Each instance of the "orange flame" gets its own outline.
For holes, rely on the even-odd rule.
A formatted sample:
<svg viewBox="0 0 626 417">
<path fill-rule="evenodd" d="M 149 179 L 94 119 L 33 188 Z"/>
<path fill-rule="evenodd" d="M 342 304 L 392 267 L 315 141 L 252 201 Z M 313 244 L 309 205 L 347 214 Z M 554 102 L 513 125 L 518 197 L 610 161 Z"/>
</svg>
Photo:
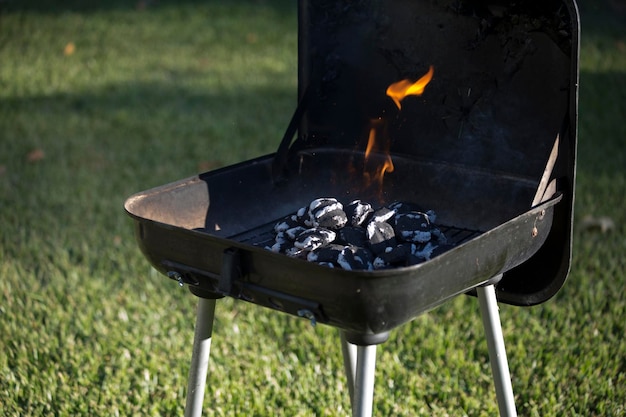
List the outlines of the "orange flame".
<svg viewBox="0 0 626 417">
<path fill-rule="evenodd" d="M 428 72 L 414 83 L 407 79 L 399 81 L 390 85 L 387 90 L 386 93 L 394 102 L 399 109 L 401 109 L 401 101 L 408 95 L 419 95 L 423 94 L 425 88 L 431 80 L 434 72 L 433 66 L 431 65 Z"/>
<path fill-rule="evenodd" d="M 385 173 L 394 171 L 394 167 L 393 162 L 389 153 L 389 142 L 383 133 L 379 132 L 379 130 L 384 131 L 385 123 L 384 119 L 371 120 L 371 125 L 369 133 L 368 141 L 364 156 L 365 166 L 365 176 L 368 183 L 378 182 L 381 187 Z M 382 155 L 384 159 L 382 163 L 372 169 L 368 169 L 369 161 L 371 155 L 373 151 L 378 154 Z"/>
</svg>

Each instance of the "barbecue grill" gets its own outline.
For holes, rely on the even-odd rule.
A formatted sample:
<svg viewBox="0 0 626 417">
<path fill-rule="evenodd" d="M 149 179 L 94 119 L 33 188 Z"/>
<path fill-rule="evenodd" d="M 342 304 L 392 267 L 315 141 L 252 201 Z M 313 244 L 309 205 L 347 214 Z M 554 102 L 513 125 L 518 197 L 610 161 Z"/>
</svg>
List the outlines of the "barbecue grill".
<svg viewBox="0 0 626 417">
<path fill-rule="evenodd" d="M 133 218 L 138 244 L 152 265 L 199 297 L 186 415 L 200 415 L 210 346 L 215 299 L 227 296 L 339 328 L 354 416 L 371 416 L 376 345 L 386 341 L 392 329 L 462 293 L 479 296 L 501 415 L 516 415 L 496 301 L 528 307 L 550 299 L 565 282 L 570 265 L 575 171 L 579 34 L 578 12 L 574 1 L 519 2 L 371 0 L 353 1 L 299 1 L 298 104 L 275 153 L 135 194 L 126 201 L 125 210 Z M 346 201 L 365 199 L 383 206 L 398 201 L 418 204 L 437 213 L 437 225 L 447 240 L 445 251 L 422 262 L 374 270 L 349 270 L 333 268 L 270 250 L 275 224 L 321 196 Z M 393 99 L 390 86 L 400 80 L 423 80 L 418 93 Z"/>
</svg>

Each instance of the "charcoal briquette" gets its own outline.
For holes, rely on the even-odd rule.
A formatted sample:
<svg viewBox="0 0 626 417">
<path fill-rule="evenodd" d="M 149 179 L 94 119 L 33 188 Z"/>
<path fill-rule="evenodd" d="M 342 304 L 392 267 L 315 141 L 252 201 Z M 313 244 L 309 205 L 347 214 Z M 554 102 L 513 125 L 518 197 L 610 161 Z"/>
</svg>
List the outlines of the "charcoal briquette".
<svg viewBox="0 0 626 417">
<path fill-rule="evenodd" d="M 291 215 L 284 218 L 280 221 L 274 226 L 274 232 L 277 233 L 284 232 L 287 230 L 297 226 L 300 224 L 295 215 Z"/>
<path fill-rule="evenodd" d="M 300 223 L 303 223 L 304 221 L 308 216 L 308 207 L 302 207 L 297 211 L 295 215 L 295 219 Z"/>
<path fill-rule="evenodd" d="M 330 245 L 320 247 L 314 250 L 309 252 L 307 256 L 307 260 L 311 262 L 316 262 L 320 263 L 324 262 L 329 263 L 336 263 L 339 255 L 344 249 L 344 245 L 328 244 Z"/>
<path fill-rule="evenodd" d="M 396 215 L 395 211 L 385 207 L 383 207 L 373 212 L 369 220 L 369 222 L 375 221 L 373 222 L 387 222 L 391 219 Z"/>
<path fill-rule="evenodd" d="M 354 200 L 344 207 L 336 198 L 319 198 L 314 200 L 307 206 L 301 208 L 294 214 L 287 216 L 275 224 L 274 229 L 275 236 L 274 243 L 265 247 L 269 250 L 330 267 L 339 267 L 349 270 L 369 270 L 414 265 L 428 260 L 450 249 L 452 245 L 447 245 L 444 233 L 434 225 L 436 216 L 433 210 L 424 212 L 418 205 L 402 202 L 396 202 L 376 210 L 368 203 L 360 200 Z"/>
<path fill-rule="evenodd" d="M 313 227 L 322 227 L 330 229 L 339 229 L 346 225 L 348 220 L 346 214 L 343 209 L 343 205 L 336 198 L 322 198 L 311 201 L 308 212 L 309 214 L 309 221 L 304 223 Z"/>
<path fill-rule="evenodd" d="M 308 229 L 298 235 L 294 243 L 294 247 L 308 251 L 312 251 L 319 247 L 330 243 L 335 240 L 336 236 L 335 232 L 331 230 L 318 227 Z"/>
<path fill-rule="evenodd" d="M 391 265 L 395 265 L 406 264 L 408 257 L 411 253 L 411 249 L 410 245 L 406 244 L 401 244 L 394 247 L 388 247 L 385 251 L 378 254 L 378 257 L 382 259 L 385 263 Z"/>
<path fill-rule="evenodd" d="M 396 246 L 397 244 L 394 231 L 392 226 L 385 222 L 381 222 L 372 220 L 368 224 L 366 230 L 366 235 L 368 240 L 368 244 L 371 250 L 376 254 L 383 252 L 387 248 Z"/>
<path fill-rule="evenodd" d="M 419 205 L 411 203 L 401 202 L 395 202 L 387 206 L 390 210 L 392 210 L 398 214 L 402 214 L 415 211 L 419 212 L 423 212 L 423 210 Z"/>
<path fill-rule="evenodd" d="M 439 229 L 435 227 L 431 230 L 432 240 L 433 240 L 442 245 L 444 245 L 447 243 L 447 239 L 443 232 Z"/>
<path fill-rule="evenodd" d="M 308 229 L 306 227 L 298 225 L 298 226 L 293 227 L 285 231 L 284 234 L 287 238 L 293 241 L 294 240 L 303 232 Z"/>
<path fill-rule="evenodd" d="M 358 227 L 346 226 L 338 231 L 337 242 L 346 245 L 351 245 L 359 247 L 364 247 L 367 241 L 366 231 L 363 227 Z"/>
<path fill-rule="evenodd" d="M 293 247 L 293 243 L 286 240 L 279 240 L 274 242 L 274 243 L 271 247 L 267 247 L 270 248 L 268 249 L 276 253 L 284 253 L 289 249 Z"/>
<path fill-rule="evenodd" d="M 337 264 L 346 270 L 367 270 L 372 269 L 370 259 L 369 252 L 363 248 L 359 248 L 348 246 L 346 246 L 339 255 L 337 260 Z"/>
<path fill-rule="evenodd" d="M 437 247 L 437 245 L 432 243 L 433 242 L 428 242 L 423 245 L 416 246 L 412 252 L 413 255 L 419 258 L 426 260 L 430 260 L 433 254 L 433 252 Z"/>
<path fill-rule="evenodd" d="M 306 258 L 308 251 L 305 250 L 294 246 L 286 250 L 284 253 L 288 256 L 296 258 L 306 259 Z"/>
<path fill-rule="evenodd" d="M 364 202 L 360 200 L 354 200 L 348 205 L 344 209 L 348 219 L 349 223 L 353 226 L 357 227 L 363 225 L 367 219 L 374 211 L 371 204 Z"/>
<path fill-rule="evenodd" d="M 413 242 L 424 243 L 430 241 L 432 236 L 432 227 L 428 217 L 425 213 L 419 212 L 409 212 L 407 213 L 395 215 L 394 221 L 395 225 L 394 229 L 399 239 L 408 242 Z"/>
</svg>

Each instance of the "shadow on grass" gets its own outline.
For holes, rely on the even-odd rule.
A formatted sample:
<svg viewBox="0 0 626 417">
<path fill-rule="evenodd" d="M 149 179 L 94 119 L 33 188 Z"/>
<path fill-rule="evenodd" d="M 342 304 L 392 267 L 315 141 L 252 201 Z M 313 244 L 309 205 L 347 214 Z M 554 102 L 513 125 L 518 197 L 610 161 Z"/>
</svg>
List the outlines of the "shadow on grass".
<svg viewBox="0 0 626 417">
<path fill-rule="evenodd" d="M 57 0 L 0 0 L 0 13 L 31 13 L 59 14 L 68 12 L 88 14 L 105 11 L 121 10 L 122 11 L 166 8 L 188 5 L 206 6 L 211 4 L 222 5 L 226 3 L 230 6 L 260 6 L 273 8 L 277 13 L 293 14 L 296 2 L 291 0 L 230 0 L 226 2 L 218 0 L 113 0 L 109 1 L 103 0 L 92 1 L 70 0 L 61 2 Z"/>
<path fill-rule="evenodd" d="M 11 137 L 9 121 L 22 118 L 26 120 L 33 114 L 47 122 L 49 127 L 69 119 L 82 122 L 84 126 L 115 133 L 123 133 L 136 138 L 180 135 L 182 141 L 184 137 L 212 137 L 227 141 L 234 136 L 263 138 L 266 148 L 277 147 L 296 105 L 296 89 L 274 87 L 250 88 L 230 92 L 192 89 L 173 84 L 133 82 L 122 84 L 111 84 L 100 89 L 74 94 L 60 94 L 18 98 L 0 99 L 0 105 L 5 123 L 0 119 L 0 129 L 5 137 Z M 626 126 L 622 121 L 626 108 L 626 72 L 591 72 L 585 71 L 580 73 L 579 134 L 579 170 L 585 175 L 593 176 L 601 174 L 621 175 L 626 157 Z M 64 125 L 71 135 L 72 126 Z"/>
<path fill-rule="evenodd" d="M 231 92 L 193 89 L 165 83 L 143 82 L 130 82 L 132 83 L 111 84 L 99 89 L 74 94 L 69 93 L 0 99 L 0 107 L 6 115 L 17 117 L 25 115 L 49 116 L 51 123 L 59 117 L 81 117 L 130 123 L 152 123 L 161 129 L 166 122 L 176 123 L 189 130 L 204 126 L 208 128 L 212 124 L 221 125 L 227 122 L 240 121 L 251 128 L 263 130 L 276 126 L 286 126 L 296 103 L 296 89 L 276 87 L 247 87 Z M 114 125 L 114 129 L 119 129 L 120 125 Z"/>
</svg>

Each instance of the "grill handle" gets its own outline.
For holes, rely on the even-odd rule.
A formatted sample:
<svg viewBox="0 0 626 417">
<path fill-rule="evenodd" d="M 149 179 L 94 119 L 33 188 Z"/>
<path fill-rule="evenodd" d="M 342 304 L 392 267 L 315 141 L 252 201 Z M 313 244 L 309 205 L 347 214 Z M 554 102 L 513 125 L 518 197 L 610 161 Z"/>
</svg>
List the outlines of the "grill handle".
<svg viewBox="0 0 626 417">
<path fill-rule="evenodd" d="M 242 274 L 241 275 L 240 251 L 236 248 L 227 248 L 223 253 L 221 272 L 218 283 L 218 291 L 220 294 L 237 297 L 233 290 L 235 282 L 239 280 Z"/>
<path fill-rule="evenodd" d="M 285 173 L 285 167 L 287 163 L 289 148 L 303 116 L 310 100 L 311 90 L 308 86 L 304 92 L 297 106 L 280 143 L 272 164 L 272 177 L 274 184 L 278 184 L 286 180 Z"/>
</svg>

